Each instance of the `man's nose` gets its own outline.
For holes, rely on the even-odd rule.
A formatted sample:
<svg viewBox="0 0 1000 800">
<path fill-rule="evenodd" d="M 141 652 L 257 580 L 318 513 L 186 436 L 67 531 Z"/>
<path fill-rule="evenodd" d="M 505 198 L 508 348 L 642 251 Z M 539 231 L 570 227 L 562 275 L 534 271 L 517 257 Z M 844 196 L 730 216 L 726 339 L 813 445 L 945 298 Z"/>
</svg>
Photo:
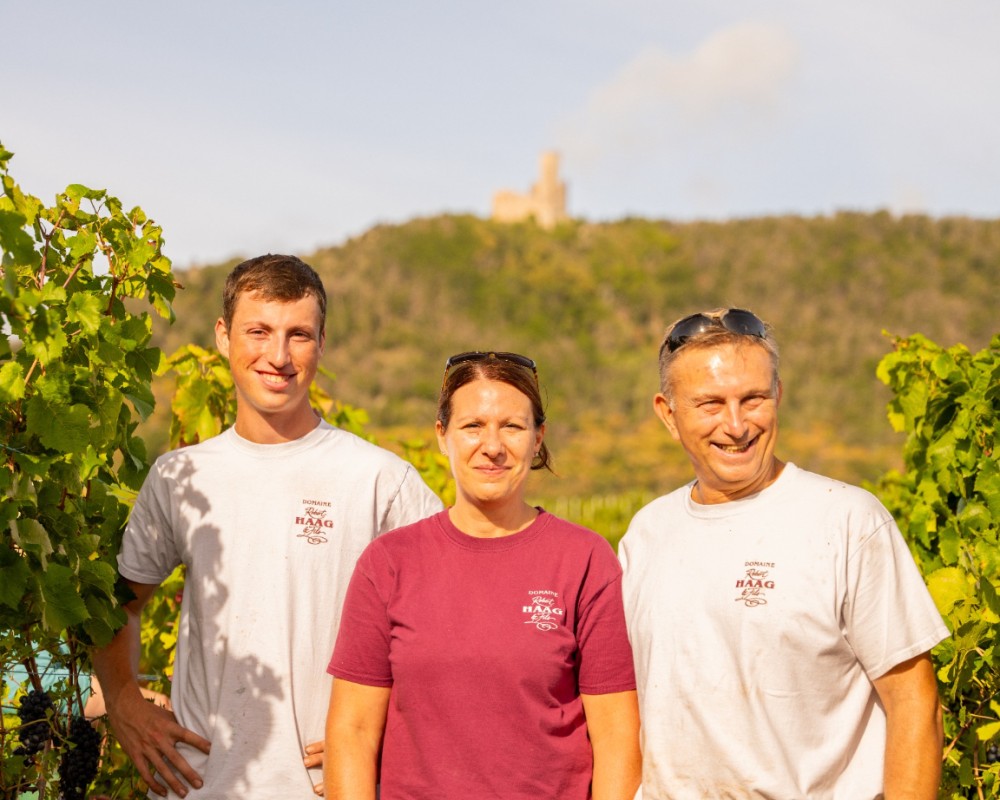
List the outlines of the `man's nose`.
<svg viewBox="0 0 1000 800">
<path fill-rule="evenodd" d="M 269 344 L 268 357 L 272 364 L 276 366 L 284 366 L 289 361 L 289 346 L 288 341 L 284 336 L 276 335 L 271 340 Z"/>
<path fill-rule="evenodd" d="M 745 435 L 747 428 L 742 404 L 737 401 L 726 404 L 723 423 L 725 432 L 735 439 L 741 438 Z"/>
</svg>

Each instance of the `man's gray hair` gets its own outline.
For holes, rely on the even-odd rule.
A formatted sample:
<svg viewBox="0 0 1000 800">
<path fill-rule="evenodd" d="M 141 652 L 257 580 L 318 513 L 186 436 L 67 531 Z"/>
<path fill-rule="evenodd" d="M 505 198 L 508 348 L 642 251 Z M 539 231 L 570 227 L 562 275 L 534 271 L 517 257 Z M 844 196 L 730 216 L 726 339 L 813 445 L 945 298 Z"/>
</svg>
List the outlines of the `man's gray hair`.
<svg viewBox="0 0 1000 800">
<path fill-rule="evenodd" d="M 672 323 L 667 328 L 660 346 L 659 363 L 660 390 L 672 407 L 673 399 L 672 371 L 674 363 L 682 352 L 698 349 L 709 349 L 731 344 L 738 347 L 749 346 L 757 346 L 765 350 L 771 360 L 773 371 L 773 390 L 777 392 L 780 380 L 779 375 L 779 353 L 778 346 L 772 335 L 772 327 L 765 322 L 765 337 L 731 331 L 719 324 L 687 338 L 671 352 L 667 341 L 675 325 L 693 315 L 686 315 Z M 727 309 L 719 308 L 701 312 L 703 316 L 718 320 L 727 313 Z"/>
</svg>

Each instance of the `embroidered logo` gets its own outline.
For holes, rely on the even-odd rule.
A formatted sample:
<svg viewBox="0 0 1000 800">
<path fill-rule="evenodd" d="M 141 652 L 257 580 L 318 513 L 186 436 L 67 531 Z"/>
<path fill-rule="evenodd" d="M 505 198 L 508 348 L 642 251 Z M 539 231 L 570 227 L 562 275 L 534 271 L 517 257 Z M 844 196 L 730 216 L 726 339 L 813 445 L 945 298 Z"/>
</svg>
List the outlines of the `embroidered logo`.
<svg viewBox="0 0 1000 800">
<path fill-rule="evenodd" d="M 736 589 L 741 590 L 741 594 L 734 601 L 741 602 L 748 607 L 754 607 L 767 604 L 766 591 L 775 589 L 775 581 L 769 578 L 770 570 L 774 568 L 774 562 L 746 561 L 745 566 L 746 570 L 745 575 L 736 581 Z"/>
<path fill-rule="evenodd" d="M 331 503 L 322 501 L 302 500 L 305 507 L 303 515 L 295 517 L 295 526 L 301 526 L 302 531 L 297 534 L 297 538 L 305 538 L 308 543 L 314 545 L 328 542 L 327 534 L 334 526 L 333 520 L 326 519 Z"/>
<path fill-rule="evenodd" d="M 522 606 L 522 612 L 531 616 L 525 620 L 525 624 L 534 625 L 538 630 L 549 631 L 557 628 L 565 613 L 564 609 L 558 606 L 558 593 L 550 590 L 534 590 L 529 592 L 529 604 Z"/>
</svg>

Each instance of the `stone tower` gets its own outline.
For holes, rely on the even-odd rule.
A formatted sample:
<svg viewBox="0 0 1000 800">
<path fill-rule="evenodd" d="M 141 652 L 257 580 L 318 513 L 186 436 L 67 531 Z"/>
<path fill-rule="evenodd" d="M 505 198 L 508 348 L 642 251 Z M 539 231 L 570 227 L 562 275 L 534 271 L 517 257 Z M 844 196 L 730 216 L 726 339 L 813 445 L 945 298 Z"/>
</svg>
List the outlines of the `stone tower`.
<svg viewBox="0 0 1000 800">
<path fill-rule="evenodd" d="M 547 151 L 542 153 L 540 160 L 540 174 L 538 182 L 533 185 L 529 194 L 522 194 L 507 190 L 500 190 L 494 194 L 493 200 L 492 219 L 503 222 L 518 222 L 533 217 L 539 226 L 546 230 L 554 228 L 556 224 L 567 219 L 566 206 L 566 187 L 564 182 L 560 181 L 558 176 L 559 156 L 555 151 Z"/>
</svg>

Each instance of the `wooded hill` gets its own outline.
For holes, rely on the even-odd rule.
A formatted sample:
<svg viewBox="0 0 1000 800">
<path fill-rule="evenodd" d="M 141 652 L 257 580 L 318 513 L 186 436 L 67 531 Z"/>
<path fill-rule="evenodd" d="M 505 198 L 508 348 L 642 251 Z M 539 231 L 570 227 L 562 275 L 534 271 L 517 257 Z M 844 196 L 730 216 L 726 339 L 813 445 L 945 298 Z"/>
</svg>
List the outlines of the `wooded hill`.
<svg viewBox="0 0 1000 800">
<path fill-rule="evenodd" d="M 325 366 L 337 374 L 336 383 L 324 387 L 341 400 L 368 410 L 378 442 L 391 446 L 397 438 L 432 437 L 435 404 L 446 356 L 465 350 L 499 348 L 533 356 L 548 398 L 549 438 L 560 477 L 543 477 L 537 492 L 550 497 L 670 489 L 689 476 L 683 455 L 652 415 L 651 398 L 657 389 L 656 356 L 665 327 L 680 315 L 720 306 L 749 308 L 773 325 L 781 350 L 784 393 L 778 454 L 801 465 L 852 481 L 873 478 L 900 461 L 901 441 L 885 420 L 888 391 L 875 378 L 876 363 L 893 346 L 882 330 L 901 337 L 918 332 L 946 346 L 960 342 L 977 351 L 1000 329 L 1000 221 L 889 215 L 885 213 L 682 223 L 633 219 L 597 224 L 573 220 L 548 233 L 531 223 L 506 225 L 468 216 L 442 216 L 375 228 L 341 245 L 302 256 L 321 273 L 330 295 Z M 212 326 L 220 310 L 222 282 L 234 262 L 177 273 L 185 289 L 177 295 L 175 326 L 156 335 L 167 354 L 187 342 L 213 347 Z M 161 409 L 143 431 L 154 451 L 163 449 L 166 388 L 160 385 Z"/>
</svg>

